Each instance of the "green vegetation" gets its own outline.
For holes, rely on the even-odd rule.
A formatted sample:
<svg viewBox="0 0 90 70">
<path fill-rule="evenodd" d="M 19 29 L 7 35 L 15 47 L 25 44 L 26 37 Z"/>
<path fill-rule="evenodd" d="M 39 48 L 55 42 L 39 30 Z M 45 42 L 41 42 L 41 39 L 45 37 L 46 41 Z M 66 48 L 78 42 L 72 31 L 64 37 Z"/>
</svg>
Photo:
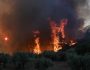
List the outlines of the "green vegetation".
<svg viewBox="0 0 90 70">
<path fill-rule="evenodd" d="M 45 70 L 49 67 L 53 66 L 53 62 L 49 59 L 47 59 L 43 57 L 41 57 L 37 55 L 30 53 L 22 53 L 18 52 L 20 53 L 16 53 L 12 56 L 10 56 L 6 54 L 0 54 L 0 70 L 33 70 L 37 69 L 38 70 L 43 70 L 41 69 Z"/>
<path fill-rule="evenodd" d="M 86 41 L 87 42 L 82 43 L 82 42 L 78 44 L 75 48 L 67 50 L 66 55 L 66 56 L 68 63 L 72 69 L 73 70 L 90 70 L 90 43 Z"/>
<path fill-rule="evenodd" d="M 87 32 L 84 38 L 83 39 L 78 41 L 78 42 L 75 46 L 75 47 L 70 49 L 66 51 L 66 58 L 68 62 L 68 63 L 70 66 L 72 70 L 90 70 L 90 32 Z"/>
</svg>

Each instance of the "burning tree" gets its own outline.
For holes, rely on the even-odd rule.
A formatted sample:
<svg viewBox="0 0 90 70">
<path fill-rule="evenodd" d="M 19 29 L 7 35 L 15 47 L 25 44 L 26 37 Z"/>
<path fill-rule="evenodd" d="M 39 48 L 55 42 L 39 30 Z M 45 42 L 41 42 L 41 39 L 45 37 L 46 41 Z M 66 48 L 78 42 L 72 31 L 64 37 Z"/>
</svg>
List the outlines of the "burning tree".
<svg viewBox="0 0 90 70">
<path fill-rule="evenodd" d="M 52 43 L 54 47 L 54 51 L 56 52 L 61 49 L 62 49 L 62 45 L 61 44 L 62 42 L 59 37 L 60 37 L 59 34 L 60 32 L 61 34 L 62 39 L 66 38 L 65 37 L 65 29 L 64 31 L 66 24 L 67 26 L 67 22 L 68 20 L 67 19 L 63 19 L 63 21 L 62 19 L 60 23 L 58 27 L 57 24 L 53 21 L 50 22 L 51 29 L 52 33 L 51 38 L 52 36 Z"/>
</svg>

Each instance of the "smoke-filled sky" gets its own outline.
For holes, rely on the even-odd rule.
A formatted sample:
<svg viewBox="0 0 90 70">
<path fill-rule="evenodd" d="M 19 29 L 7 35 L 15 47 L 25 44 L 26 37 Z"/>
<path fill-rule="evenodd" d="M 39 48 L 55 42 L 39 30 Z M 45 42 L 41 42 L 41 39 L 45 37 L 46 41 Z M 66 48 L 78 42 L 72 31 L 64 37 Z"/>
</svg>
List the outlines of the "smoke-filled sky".
<svg viewBox="0 0 90 70">
<path fill-rule="evenodd" d="M 50 16 L 51 20 L 53 20 L 57 22 L 57 26 L 60 21 L 61 20 L 65 18 L 69 19 L 68 20 L 68 24 L 65 29 L 67 33 L 68 36 L 71 37 L 79 38 L 81 36 L 80 34 L 81 32 L 79 31 L 81 27 L 86 26 L 88 26 L 90 21 L 89 19 L 90 17 L 89 15 L 90 11 L 89 13 L 90 9 L 89 8 L 90 4 L 89 6 L 90 1 L 88 0 L 0 0 L 0 27 L 1 31 L 5 31 L 6 34 L 10 33 L 10 36 L 12 40 L 12 45 L 17 45 L 17 44 L 22 47 L 23 46 L 29 45 L 29 44 L 33 45 L 33 31 L 38 30 L 40 31 L 40 36 L 41 40 L 40 40 L 42 43 L 42 45 L 45 45 L 49 43 L 50 39 L 51 32 L 48 19 Z M 85 21 L 85 25 L 84 23 Z"/>
<path fill-rule="evenodd" d="M 89 26 L 90 26 L 90 0 L 84 0 L 86 1 L 83 5 L 79 4 L 77 8 L 77 9 L 79 16 L 79 17 L 84 18 L 84 24 L 85 22 L 84 27 Z M 83 0 L 81 0 L 81 1 L 82 1 Z"/>
</svg>

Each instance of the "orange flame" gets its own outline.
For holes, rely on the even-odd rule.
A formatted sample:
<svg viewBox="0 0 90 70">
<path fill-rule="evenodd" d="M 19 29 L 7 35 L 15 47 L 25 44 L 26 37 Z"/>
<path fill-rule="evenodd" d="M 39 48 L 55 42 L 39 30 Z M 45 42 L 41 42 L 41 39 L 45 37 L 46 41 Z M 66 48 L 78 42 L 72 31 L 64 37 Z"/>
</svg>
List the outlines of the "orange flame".
<svg viewBox="0 0 90 70">
<path fill-rule="evenodd" d="M 70 46 L 72 46 L 76 44 L 78 42 L 74 42 L 72 39 L 70 42 Z"/>
<path fill-rule="evenodd" d="M 54 48 L 54 52 L 56 52 L 61 49 L 62 49 L 61 41 L 60 41 L 59 37 L 59 33 L 61 33 L 63 39 L 64 37 L 65 39 L 65 32 L 64 28 L 65 30 L 65 26 L 67 23 L 67 19 L 63 19 L 62 21 L 61 19 L 60 25 L 61 26 L 57 27 L 56 23 L 53 21 L 50 22 L 50 24 L 52 32 L 52 37 Z"/>
<path fill-rule="evenodd" d="M 33 34 L 34 32 L 34 37 L 37 37 L 35 38 L 35 42 L 34 53 L 36 54 L 40 54 L 41 52 L 39 39 L 40 39 L 38 36 L 40 32 L 38 31 L 34 31 Z"/>
<path fill-rule="evenodd" d="M 56 52 L 61 49 L 62 49 L 62 46 L 58 44 L 60 44 L 59 40 L 59 36 L 56 36 L 55 34 L 53 43 L 54 47 L 54 52 Z"/>
<path fill-rule="evenodd" d="M 66 19 L 62 19 L 64 20 L 61 20 L 59 28 L 59 32 L 61 32 L 62 36 L 62 38 L 65 38 L 65 27 L 67 24 L 68 20 Z"/>
<path fill-rule="evenodd" d="M 36 38 L 35 41 L 36 47 L 35 45 L 34 52 L 34 53 L 39 54 L 41 53 L 40 47 L 39 38 Z"/>
</svg>

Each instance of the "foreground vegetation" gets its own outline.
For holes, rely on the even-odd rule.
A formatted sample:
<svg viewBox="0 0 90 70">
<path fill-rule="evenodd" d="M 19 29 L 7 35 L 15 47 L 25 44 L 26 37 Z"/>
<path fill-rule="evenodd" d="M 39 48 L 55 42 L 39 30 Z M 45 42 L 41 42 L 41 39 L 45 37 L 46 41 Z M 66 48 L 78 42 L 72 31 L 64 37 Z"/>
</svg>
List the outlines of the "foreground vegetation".
<svg viewBox="0 0 90 70">
<path fill-rule="evenodd" d="M 81 41 L 80 39 L 77 44 L 73 46 L 75 48 L 72 48 L 66 51 L 66 58 L 68 62 L 68 63 L 70 66 L 72 70 L 90 70 L 90 32 L 88 33 L 86 33 L 85 39 L 84 37 Z"/>
</svg>

